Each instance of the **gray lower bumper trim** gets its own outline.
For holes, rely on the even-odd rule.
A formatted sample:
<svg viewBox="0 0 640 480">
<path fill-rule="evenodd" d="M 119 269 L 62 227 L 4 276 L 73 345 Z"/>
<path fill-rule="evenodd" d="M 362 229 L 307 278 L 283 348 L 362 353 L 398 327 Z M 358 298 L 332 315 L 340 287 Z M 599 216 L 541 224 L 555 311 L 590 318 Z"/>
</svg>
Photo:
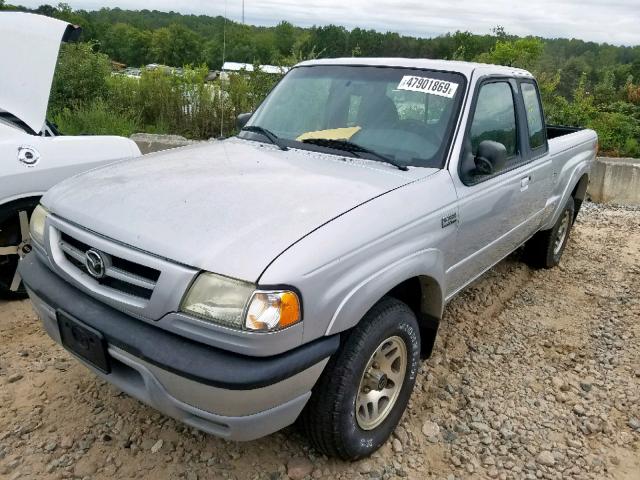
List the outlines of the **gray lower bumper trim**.
<svg viewBox="0 0 640 480">
<path fill-rule="evenodd" d="M 230 390 L 199 383 L 155 366 L 113 345 L 109 345 L 108 350 L 112 358 L 111 373 L 105 374 L 78 358 L 85 365 L 97 375 L 126 393 L 163 413 L 202 431 L 231 440 L 253 440 L 277 431 L 293 423 L 302 411 L 311 394 L 311 389 L 327 364 L 328 358 L 285 380 L 266 387 L 248 390 Z M 54 309 L 29 290 L 32 302 L 47 332 L 56 342 L 61 343 Z"/>
</svg>

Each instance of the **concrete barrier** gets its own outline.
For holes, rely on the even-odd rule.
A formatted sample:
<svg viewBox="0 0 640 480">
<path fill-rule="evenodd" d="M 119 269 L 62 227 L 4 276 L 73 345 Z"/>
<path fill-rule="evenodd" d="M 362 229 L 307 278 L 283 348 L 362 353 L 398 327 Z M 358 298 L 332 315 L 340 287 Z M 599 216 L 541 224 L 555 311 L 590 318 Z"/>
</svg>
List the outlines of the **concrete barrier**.
<svg viewBox="0 0 640 480">
<path fill-rule="evenodd" d="M 598 157 L 593 167 L 588 190 L 589 197 L 595 202 L 628 205 L 640 205 L 640 159 L 624 158 L 620 158 Z"/>
<path fill-rule="evenodd" d="M 137 144 L 143 154 L 175 148 L 192 144 L 200 142 L 195 140 L 190 140 L 184 137 L 177 135 L 164 135 L 154 134 L 138 133 L 132 135 L 130 138 Z"/>
</svg>

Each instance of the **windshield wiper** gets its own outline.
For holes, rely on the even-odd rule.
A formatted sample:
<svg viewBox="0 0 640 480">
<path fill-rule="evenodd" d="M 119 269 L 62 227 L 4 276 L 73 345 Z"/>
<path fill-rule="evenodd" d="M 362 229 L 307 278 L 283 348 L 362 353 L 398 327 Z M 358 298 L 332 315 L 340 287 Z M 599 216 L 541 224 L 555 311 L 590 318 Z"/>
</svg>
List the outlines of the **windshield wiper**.
<svg viewBox="0 0 640 480">
<path fill-rule="evenodd" d="M 375 157 L 380 161 L 390 164 L 403 171 L 407 171 L 408 167 L 397 162 L 393 159 L 361 145 L 345 140 L 318 138 L 309 138 L 303 140 L 303 143 L 307 143 L 329 148 L 346 151 L 352 153 L 357 156 L 362 158 L 358 153 L 363 153 L 371 155 Z"/>
<path fill-rule="evenodd" d="M 279 137 L 268 129 L 259 126 L 253 125 L 249 125 L 251 126 L 246 126 L 241 129 L 241 131 L 247 131 L 257 133 L 262 135 L 267 138 L 270 142 L 280 148 L 281 150 L 286 151 L 288 150 L 288 147 L 282 144 Z"/>
</svg>

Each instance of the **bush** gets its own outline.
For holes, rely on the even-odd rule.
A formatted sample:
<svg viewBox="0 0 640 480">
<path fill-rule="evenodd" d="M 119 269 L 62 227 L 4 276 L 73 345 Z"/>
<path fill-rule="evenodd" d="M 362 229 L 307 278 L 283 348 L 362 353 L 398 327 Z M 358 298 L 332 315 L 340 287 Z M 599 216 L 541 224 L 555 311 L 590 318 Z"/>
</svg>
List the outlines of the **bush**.
<svg viewBox="0 0 640 480">
<path fill-rule="evenodd" d="M 66 107 L 52 117 L 54 123 L 64 134 L 71 135 L 81 135 L 85 134 L 98 135 L 112 135 L 129 136 L 139 130 L 137 119 L 129 115 L 116 112 L 108 108 L 102 100 L 99 99 L 91 103 L 80 104 L 70 108 Z"/>
<path fill-rule="evenodd" d="M 103 97 L 107 90 L 107 79 L 111 73 L 111 63 L 107 56 L 93 51 L 93 45 L 88 43 L 71 43 L 62 45 L 52 86 L 49 107 L 50 116 L 72 105 L 88 103 Z"/>
</svg>

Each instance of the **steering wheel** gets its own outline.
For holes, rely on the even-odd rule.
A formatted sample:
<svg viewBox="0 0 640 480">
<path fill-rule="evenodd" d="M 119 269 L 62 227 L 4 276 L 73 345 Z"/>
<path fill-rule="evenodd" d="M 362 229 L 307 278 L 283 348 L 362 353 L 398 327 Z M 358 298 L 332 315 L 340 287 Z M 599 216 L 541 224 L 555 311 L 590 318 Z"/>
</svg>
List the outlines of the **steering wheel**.
<svg viewBox="0 0 640 480">
<path fill-rule="evenodd" d="M 404 119 L 399 122 L 402 128 L 415 134 L 426 138 L 430 142 L 437 146 L 441 144 L 442 138 L 432 129 L 426 126 L 423 122 L 413 119 Z"/>
</svg>

